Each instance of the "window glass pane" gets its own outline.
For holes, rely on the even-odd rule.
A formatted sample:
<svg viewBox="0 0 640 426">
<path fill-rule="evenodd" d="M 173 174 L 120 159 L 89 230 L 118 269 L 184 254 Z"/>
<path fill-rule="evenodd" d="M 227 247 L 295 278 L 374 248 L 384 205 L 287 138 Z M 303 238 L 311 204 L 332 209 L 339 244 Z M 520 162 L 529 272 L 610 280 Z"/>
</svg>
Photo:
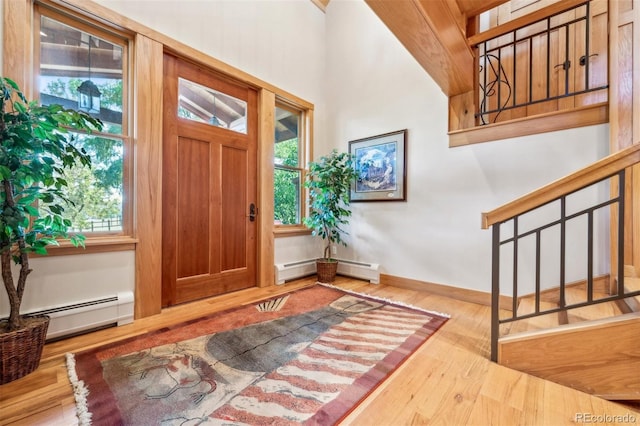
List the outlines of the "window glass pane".
<svg viewBox="0 0 640 426">
<path fill-rule="evenodd" d="M 78 134 L 76 146 L 84 149 L 90 154 L 92 161 L 92 168 L 75 166 L 71 169 L 65 169 L 65 178 L 69 184 L 67 192 L 70 199 L 74 205 L 65 206 L 64 218 L 70 219 L 73 225 L 73 231 L 85 232 L 122 231 L 123 171 L 123 140 Z"/>
<path fill-rule="evenodd" d="M 274 210 L 275 224 L 287 225 L 300 223 L 300 207 L 301 179 L 301 172 L 296 170 L 295 171 L 282 169 L 276 167 L 274 174 Z"/>
<path fill-rule="evenodd" d="M 41 19 L 40 40 L 40 69 L 39 82 L 40 100 L 42 104 L 58 104 L 71 109 L 81 109 L 102 120 L 105 125 L 104 132 L 122 135 L 123 91 L 123 47 L 45 16 Z"/>
<path fill-rule="evenodd" d="M 299 146 L 298 139 L 296 138 L 285 141 L 276 144 L 274 151 L 275 164 L 285 166 L 298 167 L 298 154 Z"/>
<path fill-rule="evenodd" d="M 281 108 L 276 106 L 275 113 L 276 113 L 275 134 L 275 152 L 274 161 L 276 165 L 285 165 L 295 167 L 299 166 L 299 136 L 298 132 L 300 119 L 300 113 Z"/>
<path fill-rule="evenodd" d="M 48 16 L 41 16 L 39 41 L 39 91 L 41 104 L 59 104 L 66 108 L 82 110 L 101 120 L 104 126 L 99 135 L 75 134 L 77 148 L 83 148 L 91 155 L 92 168 L 77 166 L 72 169 L 64 169 L 64 177 L 70 185 L 66 191 L 73 204 L 66 206 L 63 217 L 72 221 L 72 231 L 121 233 L 123 229 L 122 219 L 123 215 L 124 184 L 123 180 L 124 146 L 127 129 L 123 127 L 123 115 L 126 99 L 123 95 L 125 83 L 124 61 L 126 42 L 115 42 L 97 30 L 90 33 Z"/>
<path fill-rule="evenodd" d="M 247 105 L 245 101 L 236 98 L 182 78 L 179 78 L 178 111 L 178 116 L 187 119 L 200 122 L 246 134 L 247 130 L 246 124 L 247 120 Z"/>
</svg>

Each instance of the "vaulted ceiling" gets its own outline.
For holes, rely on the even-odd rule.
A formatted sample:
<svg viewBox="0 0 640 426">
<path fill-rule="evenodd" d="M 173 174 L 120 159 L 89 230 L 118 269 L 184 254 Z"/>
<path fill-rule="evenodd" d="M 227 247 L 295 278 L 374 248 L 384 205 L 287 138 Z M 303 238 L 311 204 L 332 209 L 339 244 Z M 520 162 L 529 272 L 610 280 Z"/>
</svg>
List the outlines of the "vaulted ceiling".
<svg viewBox="0 0 640 426">
<path fill-rule="evenodd" d="M 453 96 L 473 90 L 473 54 L 467 40 L 470 30 L 475 29 L 478 15 L 510 0 L 364 0 L 369 6 L 436 82 L 447 96 Z M 330 0 L 310 0 L 324 11 Z"/>
</svg>

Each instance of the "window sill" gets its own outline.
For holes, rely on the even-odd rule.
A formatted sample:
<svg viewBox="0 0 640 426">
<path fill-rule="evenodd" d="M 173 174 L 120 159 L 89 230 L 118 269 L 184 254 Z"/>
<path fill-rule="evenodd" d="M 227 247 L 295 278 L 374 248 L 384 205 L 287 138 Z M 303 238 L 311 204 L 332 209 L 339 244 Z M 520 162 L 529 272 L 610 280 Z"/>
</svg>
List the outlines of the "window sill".
<svg viewBox="0 0 640 426">
<path fill-rule="evenodd" d="M 600 103 L 584 107 L 537 115 L 529 117 L 475 127 L 469 129 L 452 131 L 449 132 L 449 147 L 455 147 L 473 144 L 542 133 L 598 124 L 608 123 L 609 119 L 608 108 L 608 103 Z"/>
<path fill-rule="evenodd" d="M 122 251 L 134 251 L 138 240 L 134 238 L 125 236 L 105 236 L 103 237 L 88 237 L 85 241 L 85 248 L 79 247 L 75 247 L 67 240 L 63 240 L 59 241 L 59 246 L 47 246 L 48 255 L 40 255 L 33 253 L 29 255 L 33 257 L 58 256 L 84 254 L 100 253 Z"/>
<path fill-rule="evenodd" d="M 274 237 L 276 238 L 296 236 L 311 235 L 311 230 L 301 225 L 296 226 L 275 226 L 274 231 Z"/>
</svg>

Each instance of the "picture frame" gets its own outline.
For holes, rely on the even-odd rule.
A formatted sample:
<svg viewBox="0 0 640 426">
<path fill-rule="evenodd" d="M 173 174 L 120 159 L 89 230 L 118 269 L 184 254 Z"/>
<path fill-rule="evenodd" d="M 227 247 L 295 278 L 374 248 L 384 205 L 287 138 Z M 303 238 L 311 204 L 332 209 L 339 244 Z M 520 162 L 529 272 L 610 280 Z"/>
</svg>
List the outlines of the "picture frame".
<svg viewBox="0 0 640 426">
<path fill-rule="evenodd" d="M 355 140 L 349 142 L 349 152 L 352 156 L 356 177 L 351 186 L 350 197 L 350 202 L 383 201 L 406 201 L 406 157 L 407 129 L 397 131 Z"/>
</svg>

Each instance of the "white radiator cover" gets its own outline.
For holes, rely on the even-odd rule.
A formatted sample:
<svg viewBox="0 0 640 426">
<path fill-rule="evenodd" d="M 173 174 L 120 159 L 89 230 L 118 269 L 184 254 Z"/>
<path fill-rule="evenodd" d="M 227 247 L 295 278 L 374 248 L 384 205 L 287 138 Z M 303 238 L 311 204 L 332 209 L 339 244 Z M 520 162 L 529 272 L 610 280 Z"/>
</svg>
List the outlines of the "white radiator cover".
<svg viewBox="0 0 640 426">
<path fill-rule="evenodd" d="M 56 306 L 36 311 L 27 312 L 31 314 L 45 314 L 51 318 L 47 334 L 47 339 L 54 339 L 87 331 L 114 324 L 121 325 L 132 323 L 134 314 L 134 294 L 130 292 L 120 292 L 112 296 L 97 299 L 80 301 L 72 304 Z"/>
<path fill-rule="evenodd" d="M 379 264 L 375 263 L 369 263 L 338 259 L 338 265 L 337 273 L 343 275 L 366 280 L 373 284 L 379 284 L 380 280 Z M 275 274 L 276 284 L 283 284 L 288 281 L 306 276 L 312 275 L 316 273 L 316 259 L 309 259 L 307 260 L 275 265 Z"/>
</svg>

